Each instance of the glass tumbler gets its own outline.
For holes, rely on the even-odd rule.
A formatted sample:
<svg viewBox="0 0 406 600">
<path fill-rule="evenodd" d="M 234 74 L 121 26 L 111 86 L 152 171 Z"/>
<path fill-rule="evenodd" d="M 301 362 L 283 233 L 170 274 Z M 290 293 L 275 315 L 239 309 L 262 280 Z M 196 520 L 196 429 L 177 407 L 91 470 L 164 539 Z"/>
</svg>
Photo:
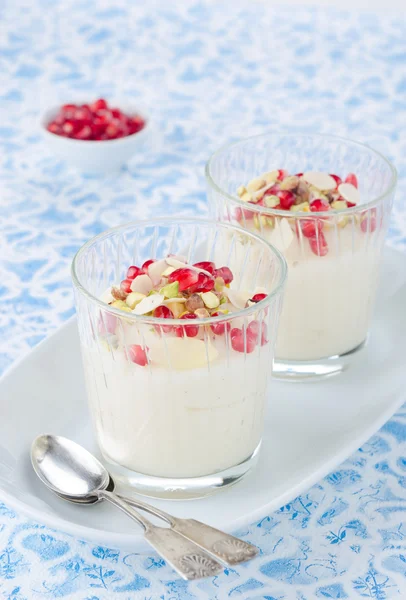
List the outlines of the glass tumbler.
<svg viewBox="0 0 406 600">
<path fill-rule="evenodd" d="M 91 416 L 101 452 L 115 478 L 135 487 L 139 493 L 156 497 L 185 498 L 203 496 L 238 481 L 253 465 L 258 454 L 264 425 L 264 413 L 286 273 L 286 263 L 279 251 L 251 232 L 221 222 L 176 218 L 134 223 L 106 231 L 85 244 L 74 258 L 72 270 L 82 354 Z M 229 267 L 235 276 L 229 288 L 239 296 L 259 290 L 267 297 L 257 304 L 245 301 L 239 310 L 193 321 L 194 336 L 189 338 L 185 320 L 161 318 L 125 312 L 107 303 L 111 286 L 123 280 L 129 265 L 142 265 L 148 258 L 161 259 L 171 255 L 182 256 L 190 264 L 205 260 L 214 261 L 216 265 Z M 255 344 L 248 335 L 255 328 Z M 236 345 L 236 330 L 240 336 Z"/>
<path fill-rule="evenodd" d="M 352 355 L 364 345 L 370 325 L 384 240 L 388 225 L 396 183 L 396 171 L 388 160 L 368 146 L 338 137 L 320 135 L 270 133 L 245 139 L 220 149 L 207 161 L 206 172 L 209 199 L 215 218 L 237 224 L 247 230 L 258 234 L 282 252 L 288 264 L 288 276 L 275 355 L 274 376 L 296 380 L 320 378 L 340 372 L 351 363 Z M 275 170 L 284 168 L 291 175 L 312 171 L 335 174 L 343 178 L 349 173 L 357 174 L 361 203 L 349 208 L 331 209 L 321 213 L 275 209 L 241 199 L 237 192 L 238 187 Z"/>
</svg>

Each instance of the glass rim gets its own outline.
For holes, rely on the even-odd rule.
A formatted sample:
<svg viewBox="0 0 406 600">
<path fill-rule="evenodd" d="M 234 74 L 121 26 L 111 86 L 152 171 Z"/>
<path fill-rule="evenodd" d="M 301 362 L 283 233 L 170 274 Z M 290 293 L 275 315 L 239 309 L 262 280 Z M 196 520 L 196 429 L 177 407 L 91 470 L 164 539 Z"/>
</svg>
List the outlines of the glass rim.
<svg viewBox="0 0 406 600">
<path fill-rule="evenodd" d="M 116 232 L 123 231 L 133 227 L 172 224 L 199 224 L 214 225 L 218 227 L 235 231 L 258 242 L 270 251 L 277 260 L 281 270 L 277 284 L 274 289 L 262 300 L 253 305 L 234 312 L 213 317 L 197 319 L 199 325 L 206 325 L 226 321 L 230 321 L 235 318 L 248 316 L 268 306 L 274 298 L 283 293 L 283 289 L 286 282 L 288 269 L 286 261 L 282 253 L 274 246 L 256 234 L 227 222 L 201 218 L 185 217 L 163 217 L 159 218 L 134 221 L 108 229 L 93 237 L 80 247 L 72 260 L 71 271 L 72 282 L 77 291 L 83 295 L 86 299 L 99 306 L 102 311 L 110 313 L 120 318 L 130 320 L 134 322 L 155 325 L 179 325 L 183 326 L 192 325 L 192 322 L 181 319 L 168 319 L 142 315 L 136 315 L 111 306 L 87 290 L 85 286 L 80 282 L 77 272 L 76 265 L 82 254 L 86 252 L 94 243 L 110 236 Z"/>
<path fill-rule="evenodd" d="M 395 190 L 397 182 L 397 171 L 392 162 L 381 153 L 368 145 L 345 137 L 327 134 L 299 132 L 268 131 L 268 132 L 250 136 L 222 146 L 212 154 L 206 163 L 205 168 L 205 176 L 209 186 L 219 193 L 239 206 L 251 211 L 267 215 L 283 217 L 298 218 L 311 217 L 312 214 L 323 217 L 347 214 L 355 214 L 361 211 L 367 210 L 373 207 L 388 196 Z M 213 161 L 226 150 L 232 148 L 250 140 L 267 137 L 271 135 L 286 137 L 312 137 L 320 139 L 344 142 L 368 150 L 380 158 L 389 168 L 391 172 L 391 179 L 385 191 L 367 203 L 361 204 L 343 209 L 332 209 L 315 213 L 303 211 L 294 211 L 271 208 L 243 201 L 238 196 L 234 196 L 221 188 L 216 182 L 213 177 L 211 171 Z"/>
</svg>

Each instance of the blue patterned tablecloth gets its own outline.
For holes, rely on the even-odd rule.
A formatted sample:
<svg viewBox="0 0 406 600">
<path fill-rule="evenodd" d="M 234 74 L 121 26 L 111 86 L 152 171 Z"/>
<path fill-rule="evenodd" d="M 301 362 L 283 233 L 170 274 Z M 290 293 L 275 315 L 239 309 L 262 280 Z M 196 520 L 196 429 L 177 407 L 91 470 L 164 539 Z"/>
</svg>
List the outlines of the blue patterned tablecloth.
<svg viewBox="0 0 406 600">
<path fill-rule="evenodd" d="M 28 2 L 5 0 L 0 5 L 0 299 L 0 371 L 5 369 L 73 314 L 69 267 L 74 252 L 85 240 L 110 226 L 137 218 L 167 213 L 203 214 L 206 210 L 203 165 L 211 151 L 229 140 L 273 128 L 327 132 L 346 135 L 371 144 L 392 158 L 400 171 L 399 191 L 389 241 L 401 249 L 406 243 L 406 208 L 403 199 L 406 188 L 406 23 L 403 16 L 348 13 L 336 9 L 272 8 L 252 2 L 143 2 L 131 0 L 39 0 Z M 156 555 L 140 556 L 115 548 L 96 547 L 26 520 L 10 507 L 0 503 L 0 598 L 10 600 L 69 598 L 73 600 L 171 600 L 240 598 L 244 600 L 312 600 L 318 598 L 406 598 L 406 412 L 404 408 L 375 436 L 339 468 L 304 495 L 238 533 L 259 546 L 262 556 L 253 562 L 209 580 L 188 584 L 178 579 Z M 81 175 L 51 155 L 35 126 L 44 107 L 73 98 L 93 98 L 101 95 L 129 99 L 147 106 L 156 128 L 154 148 L 133 161 L 118 175 L 100 178 Z"/>
</svg>

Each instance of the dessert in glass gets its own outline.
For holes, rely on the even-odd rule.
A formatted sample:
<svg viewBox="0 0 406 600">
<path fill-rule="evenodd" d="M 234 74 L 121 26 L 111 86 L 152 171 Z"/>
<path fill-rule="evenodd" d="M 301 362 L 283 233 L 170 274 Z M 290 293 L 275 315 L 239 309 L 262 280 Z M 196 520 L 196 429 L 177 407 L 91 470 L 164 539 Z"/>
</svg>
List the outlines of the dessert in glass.
<svg viewBox="0 0 406 600">
<path fill-rule="evenodd" d="M 338 137 L 306 134 L 277 134 L 270 133 L 246 139 L 223 148 L 213 154 L 206 167 L 209 199 L 216 218 L 237 224 L 249 231 L 257 233 L 283 253 L 288 265 L 288 277 L 275 354 L 274 376 L 296 380 L 321 377 L 340 372 L 350 364 L 354 353 L 364 345 L 370 325 L 384 240 L 388 225 L 396 182 L 396 171 L 389 161 L 370 147 Z"/>
<path fill-rule="evenodd" d="M 254 234 L 224 223 L 194 219 L 158 219 L 150 222 L 139 222 L 112 229 L 92 239 L 80 249 L 74 260 L 72 270 L 86 383 L 92 418 L 100 449 L 114 476 L 147 495 L 182 498 L 202 496 L 238 481 L 254 464 L 260 447 L 267 393 L 287 266 L 280 252 Z"/>
</svg>

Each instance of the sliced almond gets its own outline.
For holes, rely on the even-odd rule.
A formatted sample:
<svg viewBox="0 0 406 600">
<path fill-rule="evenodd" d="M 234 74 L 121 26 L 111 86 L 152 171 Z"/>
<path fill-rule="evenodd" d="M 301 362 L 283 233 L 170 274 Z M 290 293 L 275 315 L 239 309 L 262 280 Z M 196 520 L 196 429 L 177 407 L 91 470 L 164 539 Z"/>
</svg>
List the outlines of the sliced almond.
<svg viewBox="0 0 406 600">
<path fill-rule="evenodd" d="M 187 300 L 186 298 L 178 297 L 177 298 L 173 298 L 165 299 L 163 303 L 163 304 L 167 305 L 174 304 L 178 303 L 183 304 L 187 302 Z"/>
<path fill-rule="evenodd" d="M 303 178 L 308 184 L 315 186 L 319 190 L 327 191 L 336 189 L 336 181 L 329 174 L 321 172 L 315 172 L 311 171 L 303 174 Z"/>
<path fill-rule="evenodd" d="M 147 274 L 142 274 L 144 275 L 140 275 L 133 280 L 131 284 L 131 291 L 141 293 L 147 295 L 153 288 L 153 283 L 151 279 Z"/>
<path fill-rule="evenodd" d="M 261 178 L 265 180 L 267 184 L 271 184 L 272 185 L 276 182 L 278 178 L 279 172 L 278 170 L 273 170 L 275 171 L 265 173 L 261 175 Z"/>
<path fill-rule="evenodd" d="M 139 315 L 143 315 L 153 311 L 155 309 L 162 304 L 164 300 L 164 296 L 159 294 L 155 294 L 145 297 L 140 303 L 136 305 L 135 309 L 133 311 L 134 314 Z"/>
<path fill-rule="evenodd" d="M 188 264 L 184 262 L 180 261 L 173 257 L 168 257 L 165 259 L 168 264 L 176 269 L 183 268 L 187 268 L 193 271 L 197 272 L 201 272 L 211 277 L 213 276 L 207 271 L 201 268 Z"/>
<path fill-rule="evenodd" d="M 167 277 L 176 270 L 174 267 L 168 266 L 162 274 L 163 277 Z"/>
<path fill-rule="evenodd" d="M 103 303 L 109 304 L 113 303 L 116 299 L 112 294 L 111 292 L 111 288 L 110 288 L 104 292 L 103 293 L 100 298 Z"/>
<path fill-rule="evenodd" d="M 247 302 L 250 297 L 250 293 L 245 291 L 239 291 L 228 288 L 224 288 L 223 292 L 227 297 L 230 303 L 235 307 L 239 309 L 245 308 Z"/>
<path fill-rule="evenodd" d="M 343 183 L 339 185 L 338 190 L 341 196 L 346 200 L 353 203 L 358 204 L 360 201 L 360 195 L 359 191 L 355 186 L 350 183 Z"/>
<path fill-rule="evenodd" d="M 153 262 L 149 265 L 148 270 L 148 275 L 152 281 L 154 286 L 158 285 L 164 272 L 167 268 L 167 263 L 165 259 L 164 259 Z"/>
</svg>

